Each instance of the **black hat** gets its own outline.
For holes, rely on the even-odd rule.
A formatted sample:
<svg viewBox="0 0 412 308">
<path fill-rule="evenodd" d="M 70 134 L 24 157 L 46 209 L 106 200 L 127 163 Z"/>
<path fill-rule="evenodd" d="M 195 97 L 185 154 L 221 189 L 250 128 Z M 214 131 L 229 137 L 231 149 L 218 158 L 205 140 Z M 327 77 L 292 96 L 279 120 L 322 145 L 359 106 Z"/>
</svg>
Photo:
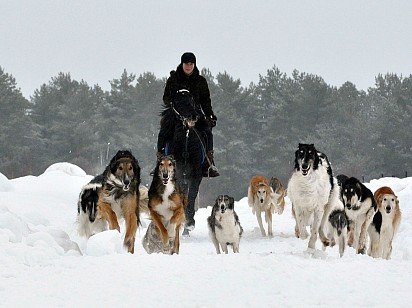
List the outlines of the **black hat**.
<svg viewBox="0 0 412 308">
<path fill-rule="evenodd" d="M 196 64 L 196 59 L 195 55 L 191 52 L 188 52 L 184 53 L 181 57 L 181 63 L 188 63 L 190 62 Z"/>
</svg>

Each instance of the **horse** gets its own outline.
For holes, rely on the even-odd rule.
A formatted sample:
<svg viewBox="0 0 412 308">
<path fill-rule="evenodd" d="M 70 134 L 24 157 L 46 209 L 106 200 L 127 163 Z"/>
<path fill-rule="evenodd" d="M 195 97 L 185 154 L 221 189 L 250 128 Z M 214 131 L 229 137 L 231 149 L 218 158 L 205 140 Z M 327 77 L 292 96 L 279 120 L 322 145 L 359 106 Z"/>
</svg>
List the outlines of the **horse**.
<svg viewBox="0 0 412 308">
<path fill-rule="evenodd" d="M 207 136 L 202 133 L 202 126 L 207 124 L 205 116 L 200 106 L 197 105 L 189 91 L 185 89 L 177 90 L 177 92 L 174 99 L 171 104 L 164 109 L 161 114 L 164 122 L 164 126 L 168 132 L 168 142 L 165 148 L 165 155 L 173 155 L 176 162 L 177 181 L 184 194 L 187 198 L 187 205 L 185 209 L 186 222 L 183 235 L 188 235 L 194 228 L 195 201 L 197 196 L 202 179 L 202 168 L 203 164 L 207 158 L 205 145 Z"/>
</svg>

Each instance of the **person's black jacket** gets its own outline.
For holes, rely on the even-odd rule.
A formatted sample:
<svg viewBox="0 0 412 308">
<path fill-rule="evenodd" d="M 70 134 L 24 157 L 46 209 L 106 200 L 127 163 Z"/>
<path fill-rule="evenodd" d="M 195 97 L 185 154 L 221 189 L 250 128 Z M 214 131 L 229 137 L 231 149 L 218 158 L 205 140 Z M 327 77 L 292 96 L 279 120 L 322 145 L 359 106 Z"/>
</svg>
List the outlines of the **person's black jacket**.
<svg viewBox="0 0 412 308">
<path fill-rule="evenodd" d="M 209 88 L 206 79 L 200 75 L 197 67 L 194 68 L 193 73 L 189 76 L 186 75 L 183 70 L 182 64 L 180 64 L 175 71 L 170 71 L 170 76 L 167 81 L 163 97 L 163 101 L 166 107 L 170 107 L 170 103 L 173 99 L 175 94 L 178 90 L 185 89 L 189 90 L 195 101 L 198 105 L 200 105 L 205 115 L 209 119 L 215 117 L 212 109 Z"/>
</svg>

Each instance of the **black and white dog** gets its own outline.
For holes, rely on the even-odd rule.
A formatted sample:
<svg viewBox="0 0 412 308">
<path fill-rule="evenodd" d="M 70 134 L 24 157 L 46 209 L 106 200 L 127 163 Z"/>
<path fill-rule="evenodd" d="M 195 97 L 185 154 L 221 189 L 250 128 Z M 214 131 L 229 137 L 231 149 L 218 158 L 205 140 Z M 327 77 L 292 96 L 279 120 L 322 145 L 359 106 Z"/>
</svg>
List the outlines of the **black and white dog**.
<svg viewBox="0 0 412 308">
<path fill-rule="evenodd" d="M 348 221 L 344 210 L 342 205 L 342 209 L 336 209 L 332 210 L 332 211 L 328 217 L 328 222 L 325 227 L 326 236 L 330 241 L 330 246 L 334 246 L 337 242 L 339 246 L 339 253 L 341 258 L 344 254 L 347 243 L 347 233 Z M 327 247 L 324 245 L 324 249 Z"/>
<path fill-rule="evenodd" d="M 208 222 L 209 234 L 218 254 L 220 254 L 219 243 L 223 252 L 227 254 L 228 252 L 227 246 L 232 245 L 234 253 L 239 253 L 239 246 L 240 240 L 243 230 L 240 224 L 239 219 L 234 209 L 234 198 L 230 197 L 227 195 L 219 195 L 212 209 L 211 216 L 207 220 Z"/>
<path fill-rule="evenodd" d="M 345 206 L 345 212 L 350 222 L 349 226 L 352 233 L 349 237 L 353 237 L 353 242 L 352 246 L 355 248 L 357 253 L 365 254 L 366 250 L 366 241 L 368 228 L 370 225 L 377 210 L 377 205 L 371 191 L 357 179 L 353 177 L 351 177 L 342 184 L 341 196 Z"/>
<path fill-rule="evenodd" d="M 307 249 L 314 250 L 316 245 L 316 241 L 319 233 L 321 240 L 325 246 L 329 245 L 329 239 L 325 234 L 325 230 L 330 213 L 335 209 L 344 209 L 339 197 L 339 189 L 336 178 L 333 178 L 332 168 L 326 155 L 318 151 L 313 144 L 299 144 L 298 149 L 295 153 L 295 167 L 288 184 L 287 193 L 292 203 L 292 212 L 296 221 L 295 232 L 298 237 L 304 239 L 308 237 L 306 226 L 310 226 L 311 230 L 311 234 Z"/>
<path fill-rule="evenodd" d="M 101 232 L 107 229 L 107 222 L 98 214 L 97 207 L 100 192 L 102 187 L 103 179 L 104 179 L 103 175 L 99 175 L 94 178 L 87 184 L 83 186 L 79 196 L 78 205 L 78 214 L 77 219 L 78 229 L 78 233 L 80 236 L 84 236 L 88 238 L 93 235 L 97 233 Z"/>
</svg>

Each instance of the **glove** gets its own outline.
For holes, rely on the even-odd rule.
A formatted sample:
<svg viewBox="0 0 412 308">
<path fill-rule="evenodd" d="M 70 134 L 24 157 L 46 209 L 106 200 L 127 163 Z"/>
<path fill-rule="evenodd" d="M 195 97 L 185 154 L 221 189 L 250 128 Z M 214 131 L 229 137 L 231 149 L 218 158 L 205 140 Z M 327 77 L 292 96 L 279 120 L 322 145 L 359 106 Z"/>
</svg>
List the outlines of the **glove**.
<svg viewBox="0 0 412 308">
<path fill-rule="evenodd" d="M 214 114 L 211 114 L 211 115 L 207 117 L 212 128 L 216 126 L 217 118 Z"/>
</svg>

